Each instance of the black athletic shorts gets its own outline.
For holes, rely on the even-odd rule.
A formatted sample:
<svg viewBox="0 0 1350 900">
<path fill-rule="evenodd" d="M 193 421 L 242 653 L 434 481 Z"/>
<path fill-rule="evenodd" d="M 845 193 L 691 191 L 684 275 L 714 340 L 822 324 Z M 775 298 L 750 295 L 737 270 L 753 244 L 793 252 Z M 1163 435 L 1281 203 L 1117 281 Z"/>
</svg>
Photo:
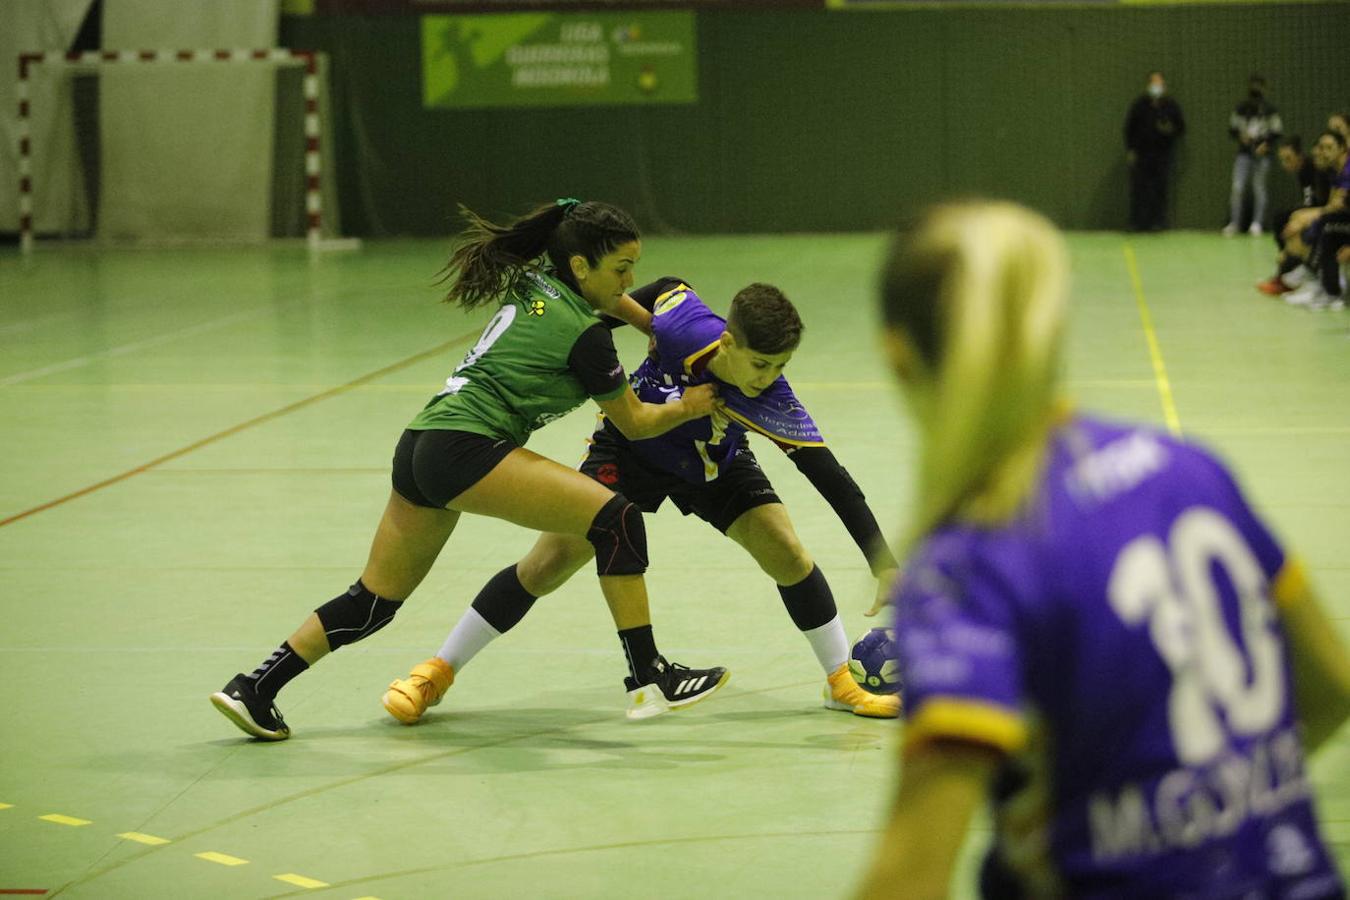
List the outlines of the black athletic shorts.
<svg viewBox="0 0 1350 900">
<path fill-rule="evenodd" d="M 517 446 L 513 441 L 453 430 L 404 430 L 395 450 L 392 465 L 392 486 L 398 494 L 415 505 L 443 509 L 456 496 L 480 480 Z"/>
<path fill-rule="evenodd" d="M 607 423 L 593 435 L 590 450 L 580 466 L 581 472 L 625 497 L 645 512 L 654 513 L 666 498 L 670 499 L 684 515 L 694 514 L 723 533 L 743 514 L 754 507 L 781 502 L 750 449 L 742 445 L 732 461 L 714 481 L 693 483 L 652 466 L 638 456 L 621 436 L 615 434 Z"/>
</svg>

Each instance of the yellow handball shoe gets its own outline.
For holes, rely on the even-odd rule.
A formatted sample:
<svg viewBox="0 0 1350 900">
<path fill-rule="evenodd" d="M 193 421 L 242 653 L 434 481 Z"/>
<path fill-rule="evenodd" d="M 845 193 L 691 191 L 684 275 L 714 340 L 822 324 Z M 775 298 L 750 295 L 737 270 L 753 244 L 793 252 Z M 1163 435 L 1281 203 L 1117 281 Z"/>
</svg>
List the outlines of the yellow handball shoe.
<svg viewBox="0 0 1350 900">
<path fill-rule="evenodd" d="M 454 669 L 436 656 L 414 666 L 408 678 L 395 680 L 383 696 L 382 703 L 388 713 L 403 724 L 410 725 L 416 724 L 429 707 L 437 705 L 454 680 Z"/>
<path fill-rule="evenodd" d="M 828 676 L 824 694 L 824 706 L 829 709 L 845 710 L 860 716 L 880 718 L 898 718 L 901 704 L 899 694 L 873 694 L 863 689 L 854 678 L 847 664 L 843 664 Z"/>
</svg>

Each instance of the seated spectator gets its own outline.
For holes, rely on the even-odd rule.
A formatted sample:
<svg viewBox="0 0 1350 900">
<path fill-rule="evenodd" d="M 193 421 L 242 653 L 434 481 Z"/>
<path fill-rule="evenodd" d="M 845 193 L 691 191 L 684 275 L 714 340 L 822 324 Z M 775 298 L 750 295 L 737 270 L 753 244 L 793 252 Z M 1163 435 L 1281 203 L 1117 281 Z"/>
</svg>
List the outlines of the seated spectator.
<svg viewBox="0 0 1350 900">
<path fill-rule="evenodd" d="M 1322 206 L 1327 202 L 1330 182 L 1317 168 L 1311 156 L 1303 151 L 1301 139 L 1297 136 L 1289 136 L 1277 150 L 1281 167 L 1296 178 L 1300 188 L 1300 208 Z M 1293 210 L 1283 210 L 1274 215 L 1273 236 L 1278 248 L 1278 265 L 1276 274 L 1257 285 L 1257 289 L 1266 294 L 1277 296 L 1293 289 L 1294 285 L 1288 285 L 1280 278 L 1301 265 L 1300 259 L 1286 252 L 1286 242 L 1283 231 Z"/>
<path fill-rule="evenodd" d="M 1328 119 L 1327 126 L 1328 130 L 1334 131 L 1342 135 L 1350 145 L 1350 112 L 1337 112 L 1331 114 Z"/>
<path fill-rule="evenodd" d="M 1350 204 L 1346 201 L 1350 193 L 1350 151 L 1345 137 L 1338 132 L 1328 130 L 1320 135 L 1314 147 L 1314 159 L 1319 168 L 1333 173 L 1329 198 L 1325 204 L 1297 210 L 1291 214 L 1284 230 L 1287 251 L 1303 259 L 1307 269 L 1318 277 L 1308 279 L 1301 286 L 1285 295 L 1286 302 L 1312 309 L 1338 309 L 1343 307 L 1340 266 L 1342 251 L 1350 242 Z"/>
</svg>

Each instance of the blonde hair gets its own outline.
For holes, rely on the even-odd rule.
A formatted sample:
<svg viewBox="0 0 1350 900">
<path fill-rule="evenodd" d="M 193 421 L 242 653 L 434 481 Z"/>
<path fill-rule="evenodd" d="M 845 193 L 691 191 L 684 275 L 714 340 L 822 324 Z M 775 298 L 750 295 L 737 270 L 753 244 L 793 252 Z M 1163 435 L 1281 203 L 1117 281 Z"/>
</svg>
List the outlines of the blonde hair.
<svg viewBox="0 0 1350 900">
<path fill-rule="evenodd" d="M 1059 363 L 1067 285 L 1067 254 L 1061 235 L 1043 216 L 1009 203 L 964 203 L 939 206 L 924 217 L 917 228 L 896 237 L 881 287 L 886 326 L 907 336 L 922 361 L 933 410 L 923 428 L 918 474 L 917 506 L 905 550 L 948 519 L 993 525 L 1009 520 L 1023 508 L 1039 478 L 1049 432 L 1062 406 L 1058 392 Z"/>
</svg>

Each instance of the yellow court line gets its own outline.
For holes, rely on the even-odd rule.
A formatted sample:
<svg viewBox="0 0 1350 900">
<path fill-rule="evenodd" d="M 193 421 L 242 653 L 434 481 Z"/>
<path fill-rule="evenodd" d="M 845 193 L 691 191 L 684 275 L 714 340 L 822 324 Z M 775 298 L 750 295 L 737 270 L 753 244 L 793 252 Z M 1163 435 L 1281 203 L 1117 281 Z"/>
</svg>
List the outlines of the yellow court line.
<svg viewBox="0 0 1350 900">
<path fill-rule="evenodd" d="M 39 819 L 59 824 L 71 826 L 82 826 L 91 824 L 91 820 L 87 820 L 58 814 L 46 814 L 38 817 Z"/>
<path fill-rule="evenodd" d="M 271 876 L 276 880 L 295 885 L 304 888 L 320 888 L 329 886 L 328 883 L 293 873 Z"/>
<path fill-rule="evenodd" d="M 167 844 L 171 842 L 171 840 L 147 834 L 136 832 L 119 833 L 117 836 L 124 839 L 152 846 L 157 846 Z"/>
<path fill-rule="evenodd" d="M 14 804 L 0 803 L 0 810 L 12 808 Z"/>
<path fill-rule="evenodd" d="M 1132 246 L 1126 241 L 1123 248 L 1151 359 L 1153 371 L 1163 410 L 1164 418 L 1169 429 L 1175 436 L 1181 436 L 1182 429 L 1150 311 L 1145 298 L 1136 258 Z"/>
<path fill-rule="evenodd" d="M 212 851 L 194 854 L 197 858 L 227 866 L 234 866 L 247 864 L 248 860 Z"/>
</svg>

